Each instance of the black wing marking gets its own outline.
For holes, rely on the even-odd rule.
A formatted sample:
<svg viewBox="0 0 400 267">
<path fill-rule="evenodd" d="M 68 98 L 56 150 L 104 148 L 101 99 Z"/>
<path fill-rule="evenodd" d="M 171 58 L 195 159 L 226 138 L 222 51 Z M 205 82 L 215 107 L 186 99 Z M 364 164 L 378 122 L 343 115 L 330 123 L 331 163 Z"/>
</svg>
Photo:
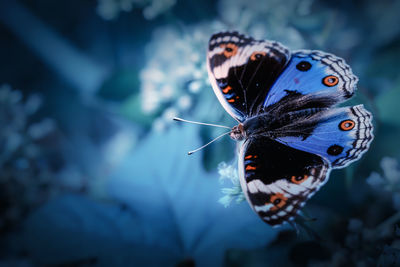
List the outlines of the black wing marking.
<svg viewBox="0 0 400 267">
<path fill-rule="evenodd" d="M 207 64 L 209 76 L 214 91 L 222 105 L 230 115 L 240 122 L 244 121 L 246 117 L 256 113 L 256 109 L 262 104 L 270 88 L 284 68 L 290 57 L 290 52 L 283 46 L 277 42 L 267 41 L 260 41 L 247 37 L 236 32 L 221 32 L 213 35 L 210 40 L 207 57 Z"/>
<path fill-rule="evenodd" d="M 276 139 L 276 140 L 291 147 L 319 155 L 330 161 L 333 168 L 342 168 L 354 161 L 359 159 L 368 149 L 373 139 L 373 134 L 372 115 L 361 105 L 350 107 L 346 107 L 331 109 L 314 115 L 309 117 L 299 118 L 281 129 L 287 135 Z M 302 135 L 302 131 L 308 133 L 308 135 Z"/>
<path fill-rule="evenodd" d="M 279 225 L 287 221 L 294 219 L 300 209 L 305 203 L 328 179 L 330 168 L 329 162 L 317 155 L 295 149 L 282 144 L 265 137 L 258 137 L 246 140 L 241 149 L 239 160 L 239 171 L 241 186 L 251 207 L 264 221 L 273 226 Z"/>
</svg>

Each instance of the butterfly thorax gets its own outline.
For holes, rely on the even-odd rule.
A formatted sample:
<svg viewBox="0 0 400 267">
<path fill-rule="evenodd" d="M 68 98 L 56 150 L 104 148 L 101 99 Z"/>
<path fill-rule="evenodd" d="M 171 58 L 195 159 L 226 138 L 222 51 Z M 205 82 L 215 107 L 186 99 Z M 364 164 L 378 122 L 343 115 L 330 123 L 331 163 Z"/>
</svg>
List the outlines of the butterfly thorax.
<svg viewBox="0 0 400 267">
<path fill-rule="evenodd" d="M 277 127 L 276 125 L 277 120 L 270 115 L 266 114 L 262 114 L 247 119 L 243 122 L 233 127 L 230 133 L 230 137 L 235 140 L 240 141 L 246 138 L 248 138 L 258 134 L 262 132 L 265 136 L 268 132 L 272 132 L 273 129 Z"/>
<path fill-rule="evenodd" d="M 244 123 L 244 127 L 243 127 L 248 137 L 249 136 L 253 135 L 261 131 L 263 132 L 267 132 L 272 129 L 272 124 L 274 124 L 274 120 L 275 121 L 273 117 L 267 114 L 262 114 L 247 119 Z"/>
</svg>

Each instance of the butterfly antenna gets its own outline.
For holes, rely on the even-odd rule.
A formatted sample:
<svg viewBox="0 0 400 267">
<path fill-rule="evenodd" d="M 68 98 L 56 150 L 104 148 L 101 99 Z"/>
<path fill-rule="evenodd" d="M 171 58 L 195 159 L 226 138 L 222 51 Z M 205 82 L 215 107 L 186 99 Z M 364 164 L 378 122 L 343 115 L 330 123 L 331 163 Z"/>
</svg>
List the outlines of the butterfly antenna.
<svg viewBox="0 0 400 267">
<path fill-rule="evenodd" d="M 210 144 L 216 141 L 226 135 L 230 133 L 230 131 L 225 133 L 224 133 L 217 137 L 212 140 L 206 144 L 194 150 L 188 152 L 188 155 L 190 155 L 204 148 Z"/>
<path fill-rule="evenodd" d="M 199 122 L 191 121 L 176 117 L 174 117 L 173 120 L 177 121 L 190 123 L 195 124 L 210 126 L 222 128 L 231 129 L 230 127 L 221 125 L 207 123 L 203 123 Z"/>
</svg>

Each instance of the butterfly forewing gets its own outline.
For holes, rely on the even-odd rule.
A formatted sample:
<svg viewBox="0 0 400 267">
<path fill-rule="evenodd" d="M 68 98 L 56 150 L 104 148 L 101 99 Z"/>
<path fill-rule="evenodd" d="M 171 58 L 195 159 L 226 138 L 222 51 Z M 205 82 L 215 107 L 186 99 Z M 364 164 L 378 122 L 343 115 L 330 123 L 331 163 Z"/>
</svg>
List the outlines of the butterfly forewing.
<svg viewBox="0 0 400 267">
<path fill-rule="evenodd" d="M 228 113 L 237 120 L 242 122 L 248 117 L 256 113 L 258 108 L 261 107 L 270 87 L 282 71 L 289 59 L 290 55 L 289 51 L 277 42 L 262 41 L 258 41 L 235 32 L 225 32 L 213 35 L 210 40 L 207 58 L 207 65 L 210 79 L 213 89 L 219 100 Z"/>
<path fill-rule="evenodd" d="M 288 65 L 276 81 L 264 101 L 264 106 L 269 106 L 279 102 L 284 97 L 291 93 L 297 93 L 303 95 L 327 96 L 331 98 L 331 106 L 341 102 L 351 97 L 354 93 L 358 78 L 353 74 L 351 69 L 342 58 L 337 57 L 331 54 L 320 51 L 309 51 L 305 50 L 294 53 Z"/>
</svg>

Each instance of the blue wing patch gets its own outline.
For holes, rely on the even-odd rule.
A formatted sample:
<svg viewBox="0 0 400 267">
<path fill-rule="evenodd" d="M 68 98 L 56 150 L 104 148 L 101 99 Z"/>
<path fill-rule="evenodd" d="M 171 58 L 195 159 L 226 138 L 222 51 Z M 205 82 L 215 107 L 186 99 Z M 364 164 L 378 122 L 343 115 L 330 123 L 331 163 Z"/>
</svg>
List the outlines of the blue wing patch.
<svg viewBox="0 0 400 267">
<path fill-rule="evenodd" d="M 346 64 L 344 60 L 331 54 L 318 51 L 309 51 L 305 50 L 294 53 L 288 65 L 272 87 L 264 102 L 264 107 L 274 104 L 284 97 L 290 92 L 295 92 L 304 95 L 311 94 L 321 96 L 331 96 L 335 103 L 343 102 L 354 94 L 355 88 L 358 78 L 352 72 L 350 67 Z"/>
<path fill-rule="evenodd" d="M 346 107 L 329 110 L 321 115 L 317 125 L 309 136 L 305 138 L 294 136 L 289 136 L 277 138 L 276 140 L 291 147 L 301 150 L 319 155 L 328 160 L 333 168 L 342 168 L 361 157 L 368 149 L 373 137 L 372 129 L 373 129 L 371 113 L 364 109 L 363 105 L 358 105 L 353 107 Z"/>
</svg>

